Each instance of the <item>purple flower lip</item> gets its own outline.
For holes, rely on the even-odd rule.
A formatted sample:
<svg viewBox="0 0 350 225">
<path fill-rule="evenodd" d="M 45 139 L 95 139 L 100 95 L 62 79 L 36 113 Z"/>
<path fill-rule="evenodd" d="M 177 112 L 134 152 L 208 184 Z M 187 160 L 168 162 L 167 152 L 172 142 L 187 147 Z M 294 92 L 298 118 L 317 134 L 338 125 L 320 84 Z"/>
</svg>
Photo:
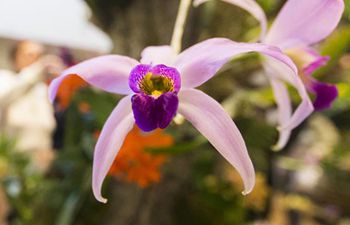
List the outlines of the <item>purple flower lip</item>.
<svg viewBox="0 0 350 225">
<path fill-rule="evenodd" d="M 169 92 L 160 95 L 158 98 L 154 98 L 151 96 L 140 93 L 133 95 L 132 100 L 131 98 L 132 104 L 132 108 L 135 120 L 136 123 L 141 130 L 148 132 L 158 128 L 165 129 L 169 125 L 176 114 L 178 107 L 179 102 L 178 97 L 175 93 Z"/>
<path fill-rule="evenodd" d="M 312 73 L 313 73 L 318 69 L 327 64 L 330 59 L 330 56 L 321 56 L 316 53 L 310 52 L 309 53 L 314 56 L 314 60 L 303 68 L 300 75 L 308 91 L 314 94 L 315 98 L 313 102 L 314 110 L 319 111 L 324 110 L 330 108 L 338 96 L 338 91 L 336 86 L 332 84 L 324 83 L 321 82 L 312 77 Z"/>
<path fill-rule="evenodd" d="M 178 106 L 178 99 L 177 94 L 180 89 L 180 85 L 181 85 L 179 72 L 174 68 L 168 67 L 164 65 L 157 65 L 153 67 L 150 65 L 140 64 L 131 71 L 129 79 L 129 87 L 136 93 L 132 98 L 132 108 L 136 124 L 138 125 L 140 129 L 146 132 L 159 128 L 163 129 L 168 126 L 176 114 Z"/>
<path fill-rule="evenodd" d="M 335 101 L 338 96 L 338 90 L 336 86 L 332 84 L 324 83 L 318 81 L 314 79 L 312 79 L 310 83 L 307 87 L 310 92 L 314 93 L 315 97 L 313 104 L 315 108 L 315 110 L 319 111 L 327 109 L 331 107 L 333 102 Z"/>
<path fill-rule="evenodd" d="M 162 93 L 173 92 L 178 93 L 180 89 L 181 85 L 181 80 L 179 72 L 174 68 L 163 65 L 162 64 L 154 66 L 144 64 L 140 64 L 133 68 L 130 74 L 129 79 L 129 85 L 132 90 L 136 93 L 143 93 L 147 95 L 151 95 L 154 97 L 159 97 Z"/>
</svg>

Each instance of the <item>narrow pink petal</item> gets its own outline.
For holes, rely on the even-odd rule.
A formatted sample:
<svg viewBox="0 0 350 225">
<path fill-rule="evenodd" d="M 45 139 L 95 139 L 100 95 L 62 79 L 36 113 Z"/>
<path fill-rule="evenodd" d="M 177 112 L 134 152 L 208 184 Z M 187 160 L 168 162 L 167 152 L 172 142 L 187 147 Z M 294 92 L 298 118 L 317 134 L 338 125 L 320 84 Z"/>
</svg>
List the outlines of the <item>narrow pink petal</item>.
<svg viewBox="0 0 350 225">
<path fill-rule="evenodd" d="M 283 49 L 297 47 L 308 46 L 318 42 L 325 38 L 335 29 L 341 18 L 344 8 L 344 4 L 343 0 L 306 0 L 301 2 L 301 0 L 288 0 L 280 12 L 267 35 L 265 42 L 266 43 L 278 46 Z"/>
<path fill-rule="evenodd" d="M 238 129 L 232 120 L 224 110 L 220 104 L 210 97 L 199 90 L 191 89 L 186 89 L 179 92 L 180 104 L 178 110 L 179 113 L 183 115 L 186 119 L 192 123 L 194 127 L 206 137 L 209 141 L 220 153 L 231 164 L 237 169 L 243 180 L 244 186 L 244 190 L 243 194 L 247 194 L 252 191 L 255 183 L 255 174 L 253 165 L 249 157 L 245 143 Z"/>
<path fill-rule="evenodd" d="M 125 96 L 119 103 L 113 111 L 107 120 L 103 128 L 99 138 L 96 145 L 94 154 L 93 165 L 92 186 L 94 195 L 97 200 L 101 202 L 106 203 L 107 199 L 103 198 L 101 194 L 101 190 L 103 182 L 113 162 L 123 143 L 126 136 L 132 128 L 134 124 L 134 118 L 132 113 L 131 104 L 131 96 Z"/>
<path fill-rule="evenodd" d="M 144 64 L 154 64 L 152 65 L 162 64 L 170 66 L 173 64 L 176 58 L 177 54 L 176 54 L 171 46 L 151 46 L 144 49 L 141 54 L 141 63 Z"/>
<path fill-rule="evenodd" d="M 329 62 L 330 58 L 329 56 L 323 56 L 313 49 L 309 48 L 308 48 L 304 50 L 304 51 L 307 56 L 308 53 L 308 59 L 310 60 L 305 60 L 305 64 L 302 70 L 305 75 L 312 75 L 315 71 L 324 66 Z"/>
<path fill-rule="evenodd" d="M 262 41 L 263 40 L 266 34 L 267 28 L 267 21 L 265 13 L 259 5 L 255 0 L 221 0 L 223 1 L 237 6 L 240 7 L 248 12 L 259 21 L 261 28 L 261 33 L 260 37 Z M 206 2 L 210 0 L 194 0 L 194 5 L 197 6 Z"/>
<path fill-rule="evenodd" d="M 328 56 L 323 56 L 313 48 L 311 47 L 303 47 L 301 48 L 291 48 L 285 51 L 286 54 L 292 58 L 297 65 L 302 71 L 300 72 L 303 74 L 310 75 L 315 71 L 321 67 L 326 65 L 330 59 L 330 57 Z"/>
<path fill-rule="evenodd" d="M 270 81 L 273 90 L 274 96 L 276 100 L 278 113 L 278 120 L 279 126 L 283 127 L 285 125 L 289 123 L 287 122 L 291 119 L 292 115 L 292 105 L 289 94 L 287 88 L 285 84 L 279 80 L 272 78 Z M 287 143 L 289 139 L 291 133 L 291 129 L 286 129 L 284 130 L 280 130 L 279 133 L 279 138 L 277 143 L 275 144 L 274 149 L 279 150 L 283 148 Z"/>
<path fill-rule="evenodd" d="M 283 119 L 284 123 L 278 128 L 282 131 L 287 130 L 291 130 L 298 126 L 302 122 L 312 113 L 314 109 L 312 103 L 312 102 L 307 93 L 306 88 L 298 75 L 288 67 L 286 65 L 282 64 L 274 59 L 270 58 L 269 59 L 265 59 L 264 63 L 264 67 L 267 72 L 268 76 L 272 79 L 276 79 L 277 80 L 286 82 L 293 86 L 297 91 L 301 99 L 301 103 L 297 108 L 292 115 L 290 119 L 287 120 L 287 118 Z M 279 89 L 280 92 L 274 94 L 277 95 L 281 95 L 286 94 L 281 92 L 281 89 Z M 286 107 L 287 103 L 285 102 L 278 107 Z M 284 98 L 284 101 L 286 101 L 287 98 Z M 283 108 L 278 110 L 284 110 Z M 276 101 L 280 101 L 279 99 Z"/>
<path fill-rule="evenodd" d="M 80 63 L 67 69 L 58 77 L 51 82 L 49 89 L 49 99 L 53 102 L 56 96 L 59 87 L 61 83 L 67 76 L 72 75 L 77 75 L 79 76 L 91 85 L 92 85 L 106 91 L 118 94 L 127 94 L 132 93 L 129 87 L 128 83 L 128 79 L 130 71 L 138 64 L 138 61 L 128 57 L 116 55 L 108 55 L 106 56 L 102 56 L 87 60 Z"/>
<path fill-rule="evenodd" d="M 286 64 L 295 74 L 292 76 L 297 76 L 297 71 L 296 67 L 289 57 L 284 54 L 277 48 L 268 45 L 256 43 L 239 43 L 223 38 L 212 38 L 214 39 L 209 39 L 193 46 L 189 48 L 180 54 L 174 64 L 181 74 L 182 83 L 182 87 L 187 88 L 191 88 L 199 86 L 214 76 L 220 69 L 220 68 L 234 57 L 245 53 L 256 52 L 261 53 L 271 58 L 274 58 L 282 64 Z"/>
</svg>

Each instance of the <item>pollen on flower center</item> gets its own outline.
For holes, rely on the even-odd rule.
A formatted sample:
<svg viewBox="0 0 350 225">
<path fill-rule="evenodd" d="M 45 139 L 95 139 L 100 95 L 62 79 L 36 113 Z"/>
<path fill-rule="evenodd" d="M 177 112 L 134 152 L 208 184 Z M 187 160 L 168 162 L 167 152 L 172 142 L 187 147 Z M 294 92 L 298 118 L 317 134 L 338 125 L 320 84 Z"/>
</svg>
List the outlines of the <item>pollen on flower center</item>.
<svg viewBox="0 0 350 225">
<path fill-rule="evenodd" d="M 164 93 L 174 91 L 174 84 L 173 80 L 168 77 L 167 77 L 160 75 L 156 75 L 150 72 L 148 72 L 144 77 L 140 83 L 139 86 L 140 88 L 145 94 L 155 96 L 157 97 Z"/>
</svg>

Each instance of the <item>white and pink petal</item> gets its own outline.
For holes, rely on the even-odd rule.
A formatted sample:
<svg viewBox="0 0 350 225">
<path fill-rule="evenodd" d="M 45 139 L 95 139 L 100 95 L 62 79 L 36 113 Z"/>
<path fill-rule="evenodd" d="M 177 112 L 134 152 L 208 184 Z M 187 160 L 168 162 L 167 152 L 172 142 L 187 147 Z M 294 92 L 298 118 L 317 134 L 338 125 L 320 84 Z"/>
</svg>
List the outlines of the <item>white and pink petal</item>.
<svg viewBox="0 0 350 225">
<path fill-rule="evenodd" d="M 276 100 L 277 107 L 278 121 L 279 126 L 283 127 L 284 125 L 289 123 L 288 122 L 292 116 L 292 105 L 290 97 L 286 86 L 284 82 L 280 80 L 272 78 L 271 77 L 270 81 L 274 96 Z M 290 137 L 291 133 L 291 129 L 286 129 L 282 130 L 279 130 L 279 138 L 277 142 L 273 147 L 275 150 L 279 150 L 283 148 L 287 143 Z"/>
<path fill-rule="evenodd" d="M 301 123 L 313 112 L 314 108 L 311 100 L 307 92 L 306 88 L 304 84 L 298 75 L 296 75 L 296 72 L 292 70 L 287 66 L 274 59 L 270 58 L 266 58 L 263 63 L 267 76 L 271 79 L 275 79 L 275 80 L 284 82 L 289 84 L 296 89 L 301 99 L 301 102 L 291 116 L 289 120 L 285 119 L 283 124 L 280 124 L 279 130 L 291 130 L 298 126 Z M 275 93 L 275 96 L 280 96 L 285 95 L 284 91 Z M 282 113 L 284 110 L 278 110 Z M 275 90 L 281 90 L 280 88 Z M 280 107 L 284 107 L 282 104 Z M 279 117 L 283 117 L 282 115 Z"/>
<path fill-rule="evenodd" d="M 49 87 L 49 99 L 53 102 L 56 96 L 59 87 L 64 79 L 72 75 L 76 75 L 80 77 L 88 83 L 93 86 L 101 89 L 108 92 L 119 94 L 128 94 L 132 93 L 128 83 L 129 83 L 129 76 L 130 72 L 135 66 L 139 64 L 136 60 L 125 56 L 115 55 L 107 55 L 90 59 L 82 62 L 65 70 L 61 75 L 52 81 Z"/>
<path fill-rule="evenodd" d="M 102 197 L 101 190 L 103 182 L 124 141 L 126 136 L 133 127 L 135 122 L 131 107 L 131 96 L 126 96 L 121 100 L 110 115 L 105 124 L 98 139 L 95 149 L 93 163 L 92 187 L 95 198 L 102 203 L 106 203 L 108 200 Z"/>
<path fill-rule="evenodd" d="M 293 77 L 297 77 L 297 70 L 295 65 L 292 60 L 277 48 L 272 46 L 258 43 L 243 43 L 235 42 L 225 38 L 212 38 L 197 44 L 183 51 L 177 58 L 174 65 L 177 68 L 181 75 L 181 85 L 185 88 L 193 88 L 199 86 L 207 81 L 215 75 L 224 65 L 235 57 L 239 56 L 246 53 L 260 53 L 270 58 L 276 59 L 280 63 L 285 65 L 291 69 L 294 73 Z"/>
<path fill-rule="evenodd" d="M 319 42 L 328 36 L 337 26 L 344 10 L 344 0 L 306 0 L 301 2 L 301 0 L 288 0 L 283 7 L 275 20 L 264 41 L 266 43 L 274 45 L 284 49 L 309 46 Z"/>
<path fill-rule="evenodd" d="M 251 161 L 244 141 L 240 132 L 228 114 L 224 110 L 220 104 L 209 96 L 199 90 L 193 89 L 185 89 L 180 92 L 179 95 L 180 102 L 178 112 L 182 115 L 204 136 L 208 139 L 208 140 L 230 164 L 234 166 L 242 177 L 244 185 L 244 189 L 243 193 L 247 194 L 252 191 L 255 183 L 255 174 L 253 165 Z"/>
</svg>

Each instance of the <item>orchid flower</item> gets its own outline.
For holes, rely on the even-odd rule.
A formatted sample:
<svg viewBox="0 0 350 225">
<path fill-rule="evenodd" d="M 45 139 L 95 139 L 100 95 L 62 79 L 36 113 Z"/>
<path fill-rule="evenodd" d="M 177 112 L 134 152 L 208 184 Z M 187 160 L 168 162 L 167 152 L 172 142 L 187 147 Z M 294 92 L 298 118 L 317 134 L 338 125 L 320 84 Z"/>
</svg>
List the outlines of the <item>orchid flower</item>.
<svg viewBox="0 0 350 225">
<path fill-rule="evenodd" d="M 288 0 L 278 15 L 269 31 L 265 35 L 266 27 L 266 16 L 261 14 L 263 11 L 257 3 L 253 0 L 221 0 L 240 7 L 250 13 L 259 20 L 262 28 L 261 37 L 262 42 L 279 48 L 293 59 L 299 70 L 299 75 L 308 92 L 315 96 L 313 104 L 315 110 L 321 110 L 329 108 L 338 95 L 335 85 L 320 82 L 311 76 L 313 72 L 327 63 L 329 57 L 320 55 L 316 50 L 312 48 L 312 45 L 319 42 L 325 38 L 335 29 L 341 18 L 344 8 L 344 4 L 343 0 L 309 0 L 305 1 L 295 0 Z M 293 126 L 288 126 L 292 114 L 291 101 L 286 86 L 278 77 L 285 76 L 285 80 L 293 77 L 285 70 L 283 65 L 278 65 L 267 58 L 264 63 L 264 68 L 270 80 L 278 108 L 278 118 L 279 126 L 286 129 L 280 129 L 280 138 L 275 148 L 280 149 L 285 146 L 289 138 Z M 195 0 L 193 4 L 197 5 L 201 4 L 209 0 Z"/>
<path fill-rule="evenodd" d="M 77 75 L 92 85 L 112 93 L 126 95 L 118 104 L 107 120 L 102 130 L 96 145 L 94 154 L 92 186 L 94 195 L 98 201 L 106 203 L 106 199 L 102 197 L 101 192 L 102 184 L 126 136 L 135 124 L 143 131 L 151 131 L 157 128 L 166 128 L 177 113 L 187 119 L 199 132 L 203 134 L 225 159 L 237 169 L 242 178 L 244 185 L 244 194 L 249 193 L 253 188 L 255 181 L 254 169 L 244 141 L 238 129 L 232 120 L 219 103 L 212 98 L 196 88 L 214 76 L 222 66 L 236 56 L 244 53 L 253 52 L 261 53 L 270 59 L 285 65 L 298 81 L 297 70 L 291 59 L 282 53 L 279 49 L 263 44 L 238 43 L 224 38 L 213 38 L 194 45 L 178 55 L 176 55 L 170 46 L 152 46 L 143 50 L 140 62 L 129 57 L 118 55 L 112 55 L 102 56 L 85 61 L 68 69 L 59 77 L 52 81 L 49 91 L 50 100 L 54 101 L 59 86 L 69 75 Z M 302 119 L 305 110 L 301 108 L 300 112 L 296 112 L 290 119 L 296 121 Z M 299 89 L 303 87 L 301 81 L 292 83 Z M 280 79 L 285 79 L 281 75 Z"/>
</svg>

